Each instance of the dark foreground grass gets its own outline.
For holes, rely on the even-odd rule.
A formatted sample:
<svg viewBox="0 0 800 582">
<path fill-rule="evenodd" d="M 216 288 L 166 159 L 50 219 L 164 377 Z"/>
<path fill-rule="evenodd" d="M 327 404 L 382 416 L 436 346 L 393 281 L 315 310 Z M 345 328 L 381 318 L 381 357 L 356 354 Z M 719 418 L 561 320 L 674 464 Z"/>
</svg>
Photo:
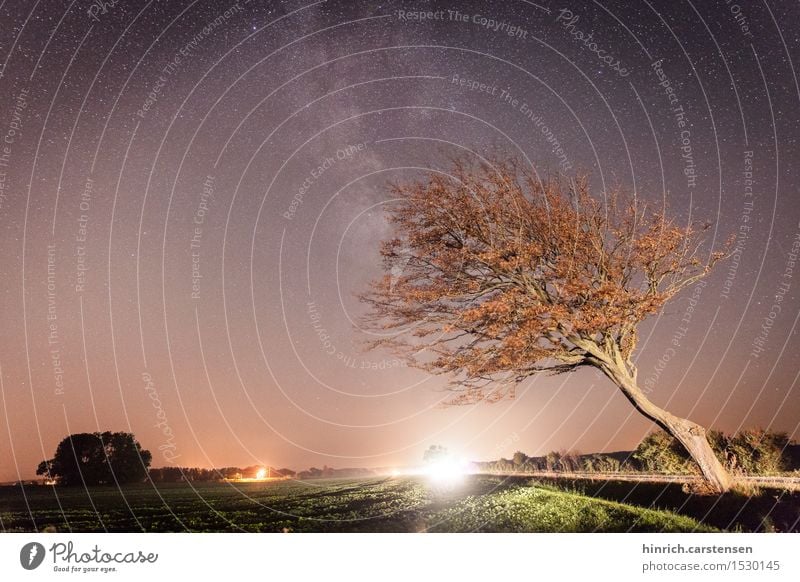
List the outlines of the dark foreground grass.
<svg viewBox="0 0 800 582">
<path fill-rule="evenodd" d="M 589 496 L 547 485 L 530 485 L 530 480 L 507 479 L 485 476 L 471 476 L 458 486 L 446 487 L 432 485 L 422 478 L 380 478 L 349 480 L 322 480 L 303 483 L 289 481 L 243 484 L 209 483 L 127 486 L 120 490 L 113 487 L 91 488 L 88 492 L 81 488 L 19 487 L 0 487 L 0 525 L 4 531 L 52 531 L 67 532 L 104 531 L 186 531 L 313 532 L 339 531 L 352 532 L 457 532 L 480 531 L 488 532 L 707 531 L 715 529 L 690 517 Z"/>
<path fill-rule="evenodd" d="M 727 531 L 764 532 L 800 532 L 800 492 L 764 488 L 754 495 L 747 495 L 734 491 L 719 495 L 697 495 L 687 491 L 680 484 L 644 482 L 561 479 L 537 479 L 510 477 L 509 482 L 529 483 L 597 498 L 605 499 L 647 508 L 666 510 L 691 517 L 707 525 Z"/>
</svg>

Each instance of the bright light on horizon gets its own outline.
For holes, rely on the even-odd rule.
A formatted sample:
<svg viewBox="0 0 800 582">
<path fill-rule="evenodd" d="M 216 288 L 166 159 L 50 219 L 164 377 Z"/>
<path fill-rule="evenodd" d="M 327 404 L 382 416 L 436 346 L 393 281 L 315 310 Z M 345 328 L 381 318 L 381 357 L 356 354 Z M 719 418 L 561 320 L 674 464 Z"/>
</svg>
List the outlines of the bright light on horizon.
<svg viewBox="0 0 800 582">
<path fill-rule="evenodd" d="M 447 485 L 455 485 L 462 481 L 465 476 L 471 472 L 469 463 L 455 458 L 448 457 L 431 463 L 423 469 L 423 473 L 428 476 L 429 479 L 438 484 Z"/>
<path fill-rule="evenodd" d="M 267 470 L 265 468 L 261 468 L 257 471 L 256 475 L 256 479 L 261 480 L 266 478 L 267 474 Z"/>
</svg>

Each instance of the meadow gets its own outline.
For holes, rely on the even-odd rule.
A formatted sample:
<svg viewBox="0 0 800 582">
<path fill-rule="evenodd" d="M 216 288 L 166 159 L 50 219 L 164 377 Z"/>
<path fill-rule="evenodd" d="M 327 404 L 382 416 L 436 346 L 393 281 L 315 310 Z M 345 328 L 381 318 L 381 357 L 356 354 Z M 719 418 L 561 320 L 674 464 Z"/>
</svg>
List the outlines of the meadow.
<svg viewBox="0 0 800 582">
<path fill-rule="evenodd" d="M 219 482 L 163 484 L 156 488 L 151 484 L 93 488 L 32 486 L 0 487 L 0 527 L 2 531 L 99 532 L 440 532 L 596 532 L 797 531 L 800 517 L 800 494 L 771 492 L 752 497 L 729 494 L 723 497 L 698 497 L 683 492 L 678 485 L 533 480 L 529 478 L 472 475 L 455 484 L 436 484 L 418 476 L 239 483 Z"/>
</svg>

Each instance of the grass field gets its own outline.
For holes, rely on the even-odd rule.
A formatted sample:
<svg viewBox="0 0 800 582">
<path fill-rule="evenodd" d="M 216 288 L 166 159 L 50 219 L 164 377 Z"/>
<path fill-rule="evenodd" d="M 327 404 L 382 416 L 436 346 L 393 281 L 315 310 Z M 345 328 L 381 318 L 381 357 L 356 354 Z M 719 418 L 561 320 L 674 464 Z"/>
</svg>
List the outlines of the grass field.
<svg viewBox="0 0 800 582">
<path fill-rule="evenodd" d="M 527 478 L 507 478 L 488 476 L 471 476 L 457 486 L 438 486 L 416 477 L 248 483 L 203 483 L 163 485 L 156 489 L 150 485 L 126 486 L 121 492 L 115 487 L 77 488 L 25 487 L 0 487 L 0 525 L 4 531 L 159 531 L 331 532 L 535 532 L 652 531 L 661 532 L 712 531 L 718 528 L 703 507 L 699 509 L 702 520 L 647 506 L 660 507 L 643 488 L 635 495 L 630 483 L 615 491 L 613 487 L 582 491 L 573 483 L 536 483 Z M 727 529 L 756 529 L 743 526 L 723 515 L 720 527 Z M 679 499 L 673 499 L 676 508 L 687 508 Z M 661 497 L 668 490 L 660 486 Z"/>
</svg>

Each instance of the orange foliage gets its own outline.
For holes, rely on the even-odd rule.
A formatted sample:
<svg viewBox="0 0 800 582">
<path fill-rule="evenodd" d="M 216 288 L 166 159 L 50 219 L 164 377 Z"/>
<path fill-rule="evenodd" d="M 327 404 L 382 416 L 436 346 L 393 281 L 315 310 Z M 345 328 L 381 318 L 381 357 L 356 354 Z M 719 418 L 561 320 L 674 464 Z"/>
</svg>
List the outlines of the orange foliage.
<svg viewBox="0 0 800 582">
<path fill-rule="evenodd" d="M 540 180 L 511 161 L 475 167 L 457 160 L 449 177 L 434 173 L 423 182 L 393 185 L 391 194 L 400 200 L 389 211 L 397 237 L 382 243 L 381 251 L 387 275 L 374 283 L 361 299 L 373 306 L 367 323 L 379 328 L 399 331 L 395 338 L 377 342 L 405 355 L 412 364 L 436 373 L 452 374 L 460 390 L 453 402 L 494 401 L 512 395 L 515 382 L 540 371 L 565 372 L 584 365 L 598 366 L 614 359 L 636 377 L 631 355 L 636 343 L 636 326 L 684 288 L 704 277 L 725 252 L 702 253 L 702 233 L 707 227 L 679 226 L 662 211 L 654 211 L 619 191 L 608 193 L 603 202 L 590 195 L 585 176 L 569 183 L 558 179 Z"/>
</svg>

